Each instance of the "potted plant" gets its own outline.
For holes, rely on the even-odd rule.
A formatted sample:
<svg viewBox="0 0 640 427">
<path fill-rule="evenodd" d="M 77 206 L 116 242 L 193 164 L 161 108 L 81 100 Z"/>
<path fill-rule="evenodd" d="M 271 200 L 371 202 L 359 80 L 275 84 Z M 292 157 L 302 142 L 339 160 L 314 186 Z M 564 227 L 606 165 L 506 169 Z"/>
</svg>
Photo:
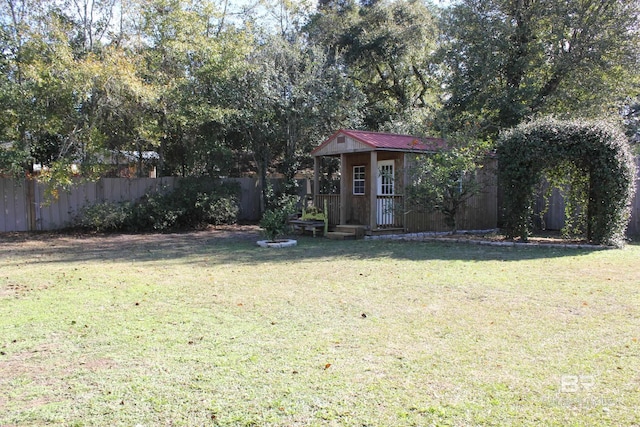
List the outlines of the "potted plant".
<svg viewBox="0 0 640 427">
<path fill-rule="evenodd" d="M 288 223 L 289 212 L 287 209 L 279 208 L 274 208 L 264 212 L 260 225 L 263 233 L 268 240 L 262 240 L 257 242 L 260 247 L 281 247 L 294 246 L 298 243 L 296 240 L 288 239 L 281 239 L 280 237 L 288 231 Z"/>
</svg>

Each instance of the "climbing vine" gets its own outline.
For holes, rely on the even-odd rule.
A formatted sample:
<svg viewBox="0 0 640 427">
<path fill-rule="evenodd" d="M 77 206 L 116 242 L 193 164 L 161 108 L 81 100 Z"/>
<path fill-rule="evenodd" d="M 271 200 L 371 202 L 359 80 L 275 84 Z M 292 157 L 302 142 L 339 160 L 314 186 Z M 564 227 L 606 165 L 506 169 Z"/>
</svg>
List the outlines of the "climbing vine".
<svg viewBox="0 0 640 427">
<path fill-rule="evenodd" d="M 549 183 L 549 190 L 559 187 L 565 198 L 565 234 L 581 233 L 592 243 L 620 246 L 623 242 L 630 211 L 630 203 L 634 193 L 636 168 L 627 139 L 620 129 L 609 123 L 598 121 L 561 121 L 550 118 L 544 118 L 517 127 L 501 135 L 498 145 L 499 170 L 498 175 L 503 191 L 503 214 L 504 226 L 509 237 L 519 237 L 526 242 L 533 226 L 533 208 L 540 182 L 545 178 Z"/>
</svg>

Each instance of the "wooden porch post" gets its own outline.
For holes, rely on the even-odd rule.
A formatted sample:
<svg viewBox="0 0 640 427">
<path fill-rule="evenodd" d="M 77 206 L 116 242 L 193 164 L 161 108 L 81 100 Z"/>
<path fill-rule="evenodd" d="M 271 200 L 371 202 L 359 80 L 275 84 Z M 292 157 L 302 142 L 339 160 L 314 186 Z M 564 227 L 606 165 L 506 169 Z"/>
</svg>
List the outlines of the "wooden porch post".
<svg viewBox="0 0 640 427">
<path fill-rule="evenodd" d="M 369 192 L 370 200 L 370 212 L 369 225 L 371 230 L 377 229 L 377 185 L 378 175 L 377 152 L 375 151 L 371 151 L 370 156 L 370 175 L 369 184 L 370 188 Z"/>
<path fill-rule="evenodd" d="M 409 163 L 410 161 L 408 153 L 404 153 L 401 158 L 402 160 L 402 175 L 403 173 L 402 182 L 401 192 L 402 198 L 402 226 L 405 233 L 409 232 L 407 225 L 407 193 L 406 189 L 409 184 L 410 175 L 409 174 Z"/>
<path fill-rule="evenodd" d="M 320 194 L 319 187 L 319 177 L 321 165 L 321 157 L 319 156 L 314 156 L 314 169 L 313 188 L 312 193 L 313 191 L 313 197 L 312 202 L 315 206 L 316 204 L 316 197 Z"/>
<path fill-rule="evenodd" d="M 344 153 L 340 155 L 340 216 L 340 224 L 343 225 L 347 223 L 347 199 L 349 195 L 347 194 L 348 190 L 347 175 L 348 177 L 347 164 L 347 157 Z"/>
</svg>

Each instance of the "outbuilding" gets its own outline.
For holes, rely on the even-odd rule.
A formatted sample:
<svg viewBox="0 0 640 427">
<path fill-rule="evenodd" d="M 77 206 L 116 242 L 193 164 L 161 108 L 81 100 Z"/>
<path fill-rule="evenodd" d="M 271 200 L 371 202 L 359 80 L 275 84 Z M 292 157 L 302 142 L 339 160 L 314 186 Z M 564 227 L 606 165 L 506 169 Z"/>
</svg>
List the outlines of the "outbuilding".
<svg viewBox="0 0 640 427">
<path fill-rule="evenodd" d="M 409 205 L 405 197 L 404 190 L 411 180 L 410 166 L 420 157 L 447 148 L 444 139 L 367 131 L 341 129 L 333 134 L 312 151 L 314 162 L 313 200 L 316 206 L 327 206 L 330 227 L 345 230 L 356 230 L 367 235 L 431 231 L 447 231 L 442 214 L 422 211 Z M 487 181 L 483 191 L 468 201 L 467 206 L 458 222 L 462 229 L 491 229 L 497 226 L 497 191 L 494 172 L 487 167 L 479 178 Z M 324 172 L 323 159 L 328 157 L 339 158 L 339 186 L 330 194 L 322 194 L 320 180 Z"/>
</svg>

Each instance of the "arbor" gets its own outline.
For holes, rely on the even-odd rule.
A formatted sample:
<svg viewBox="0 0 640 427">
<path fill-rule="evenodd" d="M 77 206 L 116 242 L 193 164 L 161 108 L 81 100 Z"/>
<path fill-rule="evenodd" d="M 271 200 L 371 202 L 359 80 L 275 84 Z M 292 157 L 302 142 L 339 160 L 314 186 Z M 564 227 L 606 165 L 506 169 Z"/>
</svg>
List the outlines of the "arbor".
<svg viewBox="0 0 640 427">
<path fill-rule="evenodd" d="M 532 227 L 531 219 L 537 186 L 543 177 L 550 177 L 552 182 L 572 185 L 572 205 L 577 206 L 585 215 L 585 228 L 583 232 L 589 242 L 620 246 L 624 240 L 624 235 L 629 218 L 629 206 L 634 194 L 636 167 L 625 135 L 615 126 L 602 122 L 560 121 L 552 119 L 541 119 L 530 123 L 520 125 L 501 136 L 498 147 L 499 165 L 499 177 L 504 193 L 503 199 L 505 228 L 509 237 L 519 236 L 526 241 Z"/>
<path fill-rule="evenodd" d="M 636 72 L 638 60 L 638 23 L 640 3 L 636 0 L 461 0 L 444 12 L 442 24 L 443 38 L 439 53 L 447 72 L 446 85 L 445 111 L 462 123 L 469 117 L 480 119 L 486 128 L 486 134 L 495 137 L 500 129 L 512 127 L 531 115 L 551 113 L 594 116 L 606 111 L 616 99 L 623 99 L 627 90 L 628 76 Z"/>
</svg>

